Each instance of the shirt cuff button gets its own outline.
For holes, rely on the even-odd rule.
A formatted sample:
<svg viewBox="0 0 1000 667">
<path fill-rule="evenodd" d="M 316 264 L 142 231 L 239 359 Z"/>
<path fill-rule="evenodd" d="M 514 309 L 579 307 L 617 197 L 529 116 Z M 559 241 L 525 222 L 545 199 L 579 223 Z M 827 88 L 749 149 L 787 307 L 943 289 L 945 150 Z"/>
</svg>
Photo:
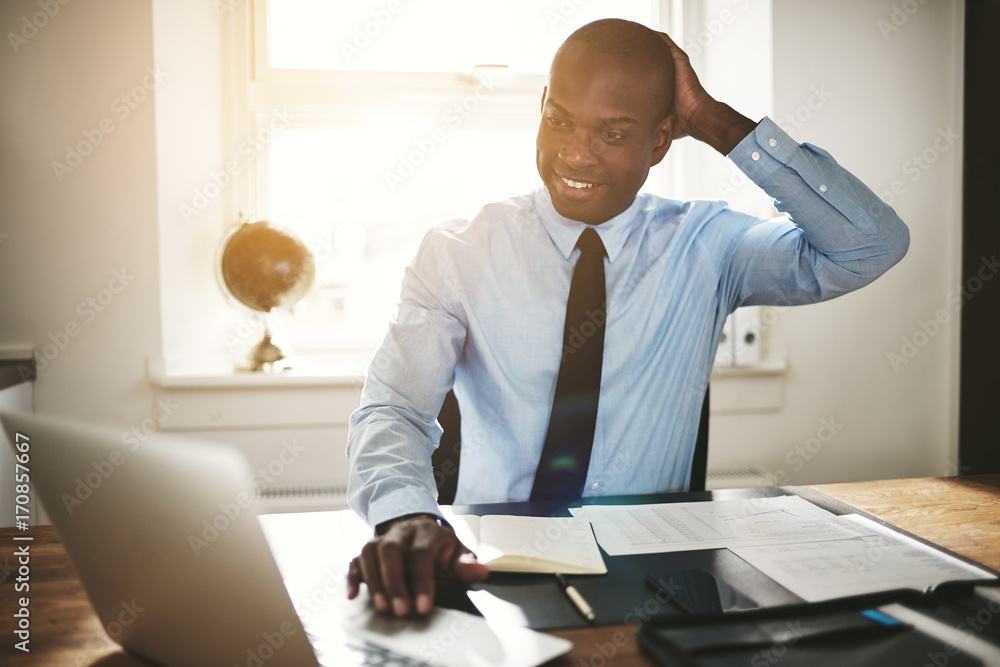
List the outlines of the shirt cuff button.
<svg viewBox="0 0 1000 667">
<path fill-rule="evenodd" d="M 777 141 L 773 138 L 768 141 L 769 146 L 774 147 L 777 145 Z"/>
<path fill-rule="evenodd" d="M 820 184 L 819 189 L 822 192 L 826 192 L 828 188 L 827 187 L 826 185 L 821 185 Z"/>
<path fill-rule="evenodd" d="M 751 155 L 752 160 L 757 161 L 760 157 L 760 153 L 756 151 L 754 151 Z"/>
<path fill-rule="evenodd" d="M 592 482 L 590 485 L 591 490 L 596 490 L 598 487 L 598 482 L 594 481 L 596 482 Z"/>
</svg>

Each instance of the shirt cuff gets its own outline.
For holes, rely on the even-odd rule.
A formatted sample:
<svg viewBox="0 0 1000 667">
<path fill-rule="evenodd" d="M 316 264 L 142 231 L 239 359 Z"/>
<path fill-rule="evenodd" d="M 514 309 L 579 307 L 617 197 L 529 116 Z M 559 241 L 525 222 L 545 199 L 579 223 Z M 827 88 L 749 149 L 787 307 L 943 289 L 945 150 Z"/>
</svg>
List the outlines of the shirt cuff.
<svg viewBox="0 0 1000 667">
<path fill-rule="evenodd" d="M 796 175 L 802 184 L 854 225 L 861 232 L 869 235 L 878 233 L 879 225 L 875 216 L 886 208 L 883 202 L 863 184 L 840 167 L 829 153 L 816 146 L 806 143 L 800 145 L 770 119 L 766 117 L 733 150 L 728 157 L 757 185 L 770 195 L 767 184 L 779 180 L 775 174 L 784 166 Z M 784 180 L 786 194 L 791 184 Z"/>
<path fill-rule="evenodd" d="M 405 515 L 423 513 L 434 515 L 442 519 L 443 517 L 434 498 L 424 490 L 416 487 L 408 487 L 395 490 L 380 497 L 369 505 L 367 519 L 370 526 L 374 527 L 385 522 Z"/>
<path fill-rule="evenodd" d="M 787 163 L 800 145 L 769 118 L 764 117 L 752 131 L 732 150 L 728 156 L 742 172 L 758 185 Z"/>
</svg>

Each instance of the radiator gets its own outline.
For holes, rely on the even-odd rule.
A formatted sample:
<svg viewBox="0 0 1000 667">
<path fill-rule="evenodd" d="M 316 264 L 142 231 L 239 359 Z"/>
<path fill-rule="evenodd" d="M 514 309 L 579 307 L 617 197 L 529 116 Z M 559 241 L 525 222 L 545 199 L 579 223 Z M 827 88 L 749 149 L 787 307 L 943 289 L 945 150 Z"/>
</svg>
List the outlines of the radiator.
<svg viewBox="0 0 1000 667">
<path fill-rule="evenodd" d="M 708 468 L 706 478 L 706 489 L 747 488 L 765 487 L 775 485 L 767 471 L 757 466 L 742 466 L 740 467 Z"/>
<path fill-rule="evenodd" d="M 302 512 L 348 509 L 346 490 L 346 486 L 325 484 L 290 484 L 288 485 L 267 485 L 257 488 L 258 512 L 265 513 Z"/>
<path fill-rule="evenodd" d="M 258 509 L 262 513 L 301 512 L 348 509 L 345 485 L 305 484 L 290 484 L 288 485 L 268 485 L 257 488 Z M 706 488 L 711 489 L 763 487 L 773 485 L 767 471 L 755 466 L 708 469 Z"/>
</svg>

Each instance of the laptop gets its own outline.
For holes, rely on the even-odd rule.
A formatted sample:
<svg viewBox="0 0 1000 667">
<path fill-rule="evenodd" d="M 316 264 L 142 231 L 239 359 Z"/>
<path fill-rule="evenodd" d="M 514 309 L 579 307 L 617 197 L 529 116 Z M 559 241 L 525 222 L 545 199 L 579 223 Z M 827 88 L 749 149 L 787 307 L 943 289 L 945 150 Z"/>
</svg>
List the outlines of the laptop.
<svg viewBox="0 0 1000 667">
<path fill-rule="evenodd" d="M 258 520 L 250 470 L 239 451 L 229 446 L 154 433 L 133 451 L 121 445 L 120 432 L 51 417 L 0 412 L 0 420 L 12 444 L 18 432 L 30 440 L 30 484 L 44 505 L 104 628 L 115 627 L 114 640 L 132 655 L 168 667 L 226 666 L 409 665 L 533 667 L 569 651 L 569 641 L 518 627 L 492 626 L 479 616 L 437 607 L 425 618 L 394 619 L 376 613 L 364 595 L 352 601 L 338 594 L 303 626 Z M 128 624 L 120 621 L 123 607 L 130 610 Z"/>
</svg>

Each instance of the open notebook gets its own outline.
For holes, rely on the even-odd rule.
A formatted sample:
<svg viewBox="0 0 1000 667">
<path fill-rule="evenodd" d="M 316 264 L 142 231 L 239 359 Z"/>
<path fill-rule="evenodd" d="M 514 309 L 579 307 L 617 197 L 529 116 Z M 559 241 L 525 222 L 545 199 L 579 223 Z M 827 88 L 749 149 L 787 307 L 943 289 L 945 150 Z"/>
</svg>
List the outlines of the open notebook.
<svg viewBox="0 0 1000 667">
<path fill-rule="evenodd" d="M 451 514 L 448 518 L 460 540 L 477 555 L 479 562 L 488 565 L 492 571 L 507 572 L 585 574 L 606 574 L 607 570 L 589 522 L 583 517 L 535 517 L 504 515 L 473 516 Z"/>
</svg>

